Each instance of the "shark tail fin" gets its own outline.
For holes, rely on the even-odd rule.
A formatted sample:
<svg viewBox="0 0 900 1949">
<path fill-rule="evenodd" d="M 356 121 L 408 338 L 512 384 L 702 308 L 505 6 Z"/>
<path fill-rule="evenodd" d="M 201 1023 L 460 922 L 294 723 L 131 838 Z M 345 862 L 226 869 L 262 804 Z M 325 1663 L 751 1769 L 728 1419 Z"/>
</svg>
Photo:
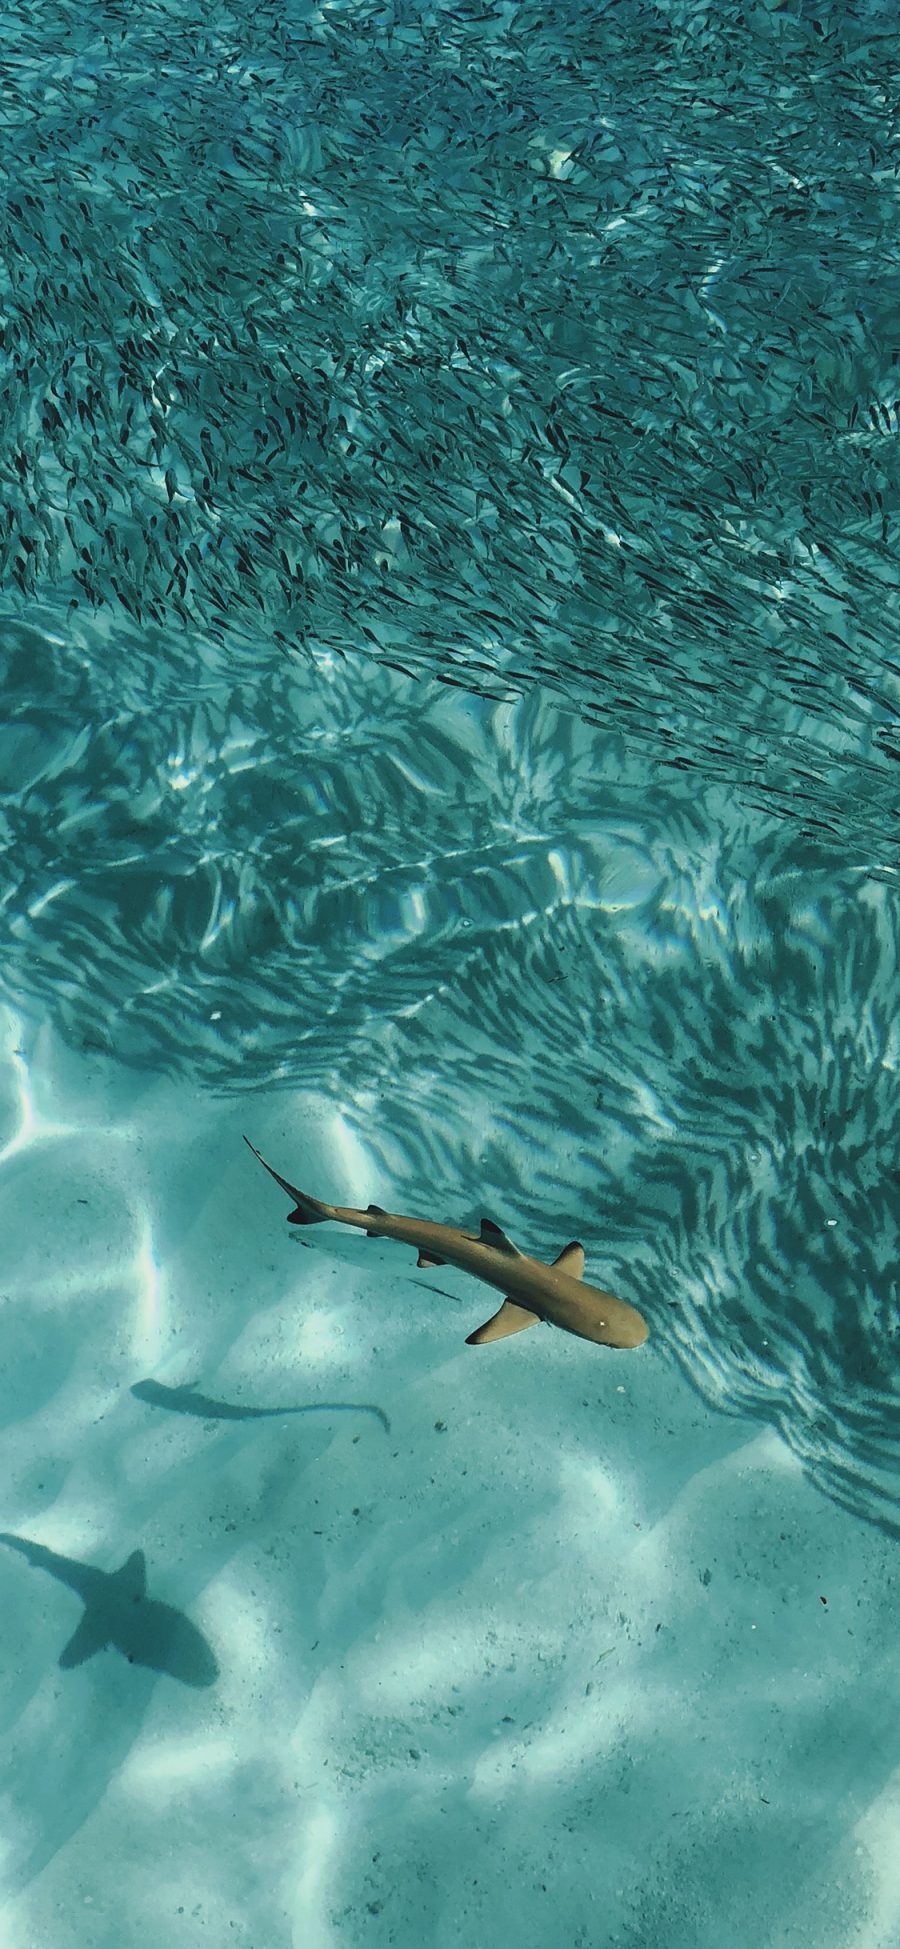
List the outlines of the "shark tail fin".
<svg viewBox="0 0 900 1949">
<path fill-rule="evenodd" d="M 293 1194 L 297 1199 L 296 1207 L 287 1214 L 287 1222 L 296 1225 L 307 1225 L 325 1221 L 331 1215 L 321 1202 L 295 1190 Z"/>
<path fill-rule="evenodd" d="M 504 1338 L 521 1331 L 539 1322 L 539 1316 L 506 1297 L 497 1313 L 475 1331 L 467 1337 L 466 1344 L 475 1345 Z"/>
<path fill-rule="evenodd" d="M 257 1148 L 251 1142 L 245 1135 L 244 1140 L 267 1172 L 295 1202 L 294 1208 L 288 1215 L 288 1222 L 294 1224 L 308 1224 L 320 1222 L 330 1219 L 333 1215 L 333 1208 L 305 1194 L 283 1177 L 269 1165 Z"/>
</svg>

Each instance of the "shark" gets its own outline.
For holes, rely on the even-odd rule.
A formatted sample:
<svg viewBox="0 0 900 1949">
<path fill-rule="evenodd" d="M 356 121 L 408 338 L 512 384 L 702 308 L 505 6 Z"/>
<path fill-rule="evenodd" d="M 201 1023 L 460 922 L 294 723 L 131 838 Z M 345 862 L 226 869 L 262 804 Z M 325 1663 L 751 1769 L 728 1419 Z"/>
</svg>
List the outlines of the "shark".
<svg viewBox="0 0 900 1949">
<path fill-rule="evenodd" d="M 650 1329 L 641 1314 L 632 1305 L 584 1281 L 585 1253 L 580 1241 L 570 1241 L 550 1264 L 521 1252 L 493 1219 L 482 1217 L 478 1234 L 428 1220 L 392 1214 L 372 1203 L 365 1210 L 326 1203 L 306 1194 L 277 1172 L 246 1135 L 243 1139 L 263 1167 L 295 1203 L 287 1217 L 289 1224 L 304 1225 L 332 1221 L 363 1231 L 367 1236 L 394 1240 L 416 1248 L 418 1268 L 452 1265 L 502 1293 L 501 1307 L 468 1337 L 465 1344 L 478 1345 L 503 1339 L 544 1321 L 580 1338 L 613 1348 L 636 1348 L 646 1341 Z"/>
<path fill-rule="evenodd" d="M 145 1554 L 137 1548 L 116 1571 L 108 1572 L 62 1555 L 28 1539 L 0 1531 L 0 1543 L 22 1555 L 31 1565 L 44 1569 L 77 1594 L 85 1608 L 81 1620 L 60 1655 L 59 1666 L 65 1670 L 73 1669 L 107 1647 L 118 1650 L 129 1662 L 168 1675 L 191 1687 L 208 1687 L 218 1678 L 218 1665 L 210 1645 L 189 1618 L 169 1604 L 147 1596 Z"/>
</svg>

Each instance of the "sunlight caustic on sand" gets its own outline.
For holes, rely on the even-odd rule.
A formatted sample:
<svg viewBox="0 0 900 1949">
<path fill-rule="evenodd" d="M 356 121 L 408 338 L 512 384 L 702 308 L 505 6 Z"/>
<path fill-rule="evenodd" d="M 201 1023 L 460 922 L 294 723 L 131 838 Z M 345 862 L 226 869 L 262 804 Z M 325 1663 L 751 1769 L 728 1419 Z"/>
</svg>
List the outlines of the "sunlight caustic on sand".
<svg viewBox="0 0 900 1949">
<path fill-rule="evenodd" d="M 155 1365 L 166 1349 L 169 1326 L 166 1274 L 157 1254 L 150 1217 L 144 1214 L 139 1220 L 139 1238 L 133 1261 L 136 1289 L 135 1323 L 133 1338 L 133 1356 L 137 1364 L 147 1367 Z"/>
</svg>

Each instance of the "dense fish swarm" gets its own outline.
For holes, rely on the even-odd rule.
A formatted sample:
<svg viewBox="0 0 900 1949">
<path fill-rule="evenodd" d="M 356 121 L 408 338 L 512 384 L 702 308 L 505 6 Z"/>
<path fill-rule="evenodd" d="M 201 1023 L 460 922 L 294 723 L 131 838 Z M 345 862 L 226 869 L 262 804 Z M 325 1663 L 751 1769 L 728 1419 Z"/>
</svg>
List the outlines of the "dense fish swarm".
<svg viewBox="0 0 900 1949">
<path fill-rule="evenodd" d="M 2 282 L 3 580 L 11 603 L 66 602 L 99 619 L 117 664 L 128 623 L 239 647 L 264 635 L 287 652 L 373 655 L 488 695 L 512 696 L 540 681 L 590 719 L 645 741 L 659 763 L 737 781 L 759 802 L 788 804 L 811 827 L 865 835 L 877 861 L 896 861 L 898 440 L 896 42 L 889 10 L 871 6 L 508 5 L 465 8 L 351 5 L 83 8 L 43 0 L 2 20 L 6 52 L 0 127 L 6 179 Z"/>
</svg>

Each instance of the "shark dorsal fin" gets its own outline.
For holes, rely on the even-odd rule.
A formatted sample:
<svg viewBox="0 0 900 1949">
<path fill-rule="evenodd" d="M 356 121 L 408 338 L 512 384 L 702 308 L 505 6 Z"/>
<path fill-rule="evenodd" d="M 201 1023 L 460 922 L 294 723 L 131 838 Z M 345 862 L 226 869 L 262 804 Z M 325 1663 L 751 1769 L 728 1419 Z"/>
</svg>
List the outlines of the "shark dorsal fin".
<svg viewBox="0 0 900 1949">
<path fill-rule="evenodd" d="M 384 1208 L 375 1203 L 370 1203 L 366 1209 L 368 1215 L 380 1217 L 387 1215 Z M 376 1237 L 380 1235 L 376 1230 L 368 1229 L 366 1232 L 366 1237 Z"/>
<path fill-rule="evenodd" d="M 518 1249 L 496 1223 L 487 1217 L 482 1217 L 479 1238 L 479 1242 L 514 1257 L 521 1256 Z"/>
<path fill-rule="evenodd" d="M 146 1594 L 146 1562 L 143 1550 L 135 1550 L 119 1569 L 111 1574 L 110 1580 L 135 1601 L 143 1599 Z"/>
<path fill-rule="evenodd" d="M 585 1266 L 585 1254 L 583 1246 L 574 1240 L 564 1248 L 553 1262 L 553 1266 L 576 1279 L 583 1278 Z"/>
<path fill-rule="evenodd" d="M 504 1338 L 521 1331 L 539 1322 L 539 1316 L 510 1299 L 505 1298 L 498 1312 L 474 1332 L 467 1337 L 466 1344 L 475 1345 Z"/>
</svg>

